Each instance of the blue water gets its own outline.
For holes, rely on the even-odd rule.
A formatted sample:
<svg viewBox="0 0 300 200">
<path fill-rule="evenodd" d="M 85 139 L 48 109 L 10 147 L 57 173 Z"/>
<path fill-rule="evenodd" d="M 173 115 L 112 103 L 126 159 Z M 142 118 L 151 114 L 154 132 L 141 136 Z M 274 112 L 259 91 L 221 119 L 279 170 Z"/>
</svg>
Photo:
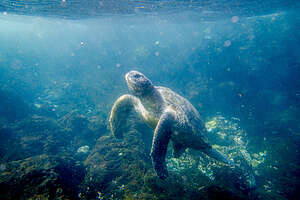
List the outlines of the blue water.
<svg viewBox="0 0 300 200">
<path fill-rule="evenodd" d="M 56 199 L 60 197 L 75 199 L 216 199 L 223 195 L 233 199 L 297 199 L 299 185 L 300 105 L 300 29 L 299 2 L 274 0 L 264 1 L 106 1 L 53 0 L 49 1 L 0 1 L 0 187 L 0 197 L 4 199 L 23 199 L 33 198 Z M 147 127 L 129 127 L 129 131 L 134 130 L 148 136 L 143 138 L 146 148 L 127 141 L 128 145 L 113 140 L 108 126 L 108 119 L 113 104 L 120 95 L 129 93 L 124 77 L 129 70 L 138 70 L 147 76 L 153 84 L 170 88 L 187 99 L 196 107 L 210 131 L 210 136 L 216 145 L 228 147 L 224 152 L 230 154 L 241 151 L 250 156 L 257 182 L 254 197 L 226 186 L 214 171 L 207 170 L 213 161 L 200 160 L 198 167 L 180 164 L 202 156 L 188 152 L 179 161 L 168 157 L 168 167 L 172 173 L 168 182 L 159 182 L 153 173 L 148 154 L 153 132 Z M 108 169 L 105 161 L 121 161 L 122 171 L 114 165 L 114 172 L 103 175 L 101 169 Z M 58 187 L 51 186 L 52 168 L 56 172 Z M 242 142 L 231 143 L 223 142 L 228 138 L 240 138 Z M 99 143 L 109 146 L 110 151 L 102 151 Z M 78 148 L 88 146 L 88 152 L 81 153 Z M 50 168 L 47 163 L 64 163 Z M 17 188 L 20 192 L 13 195 L 8 192 Z M 130 152 L 136 160 L 122 155 Z M 43 187 L 41 176 L 49 181 Z M 139 155 L 140 151 L 145 151 L 145 156 Z M 142 164 L 136 164 L 138 159 L 142 159 Z M 171 187 L 180 188 L 182 193 Z M 32 160 L 36 165 L 27 164 Z M 29 178 L 38 181 L 28 182 Z"/>
</svg>

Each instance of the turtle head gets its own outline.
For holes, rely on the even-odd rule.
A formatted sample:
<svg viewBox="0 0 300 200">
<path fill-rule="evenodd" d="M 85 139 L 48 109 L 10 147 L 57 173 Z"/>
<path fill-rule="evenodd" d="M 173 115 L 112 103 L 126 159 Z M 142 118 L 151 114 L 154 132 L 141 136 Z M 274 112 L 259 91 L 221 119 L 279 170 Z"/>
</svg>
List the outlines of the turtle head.
<svg viewBox="0 0 300 200">
<path fill-rule="evenodd" d="M 137 71 L 129 71 L 125 76 L 126 81 L 129 89 L 132 94 L 136 96 L 143 96 L 149 94 L 153 89 L 154 88 L 151 81 L 143 74 Z"/>
</svg>

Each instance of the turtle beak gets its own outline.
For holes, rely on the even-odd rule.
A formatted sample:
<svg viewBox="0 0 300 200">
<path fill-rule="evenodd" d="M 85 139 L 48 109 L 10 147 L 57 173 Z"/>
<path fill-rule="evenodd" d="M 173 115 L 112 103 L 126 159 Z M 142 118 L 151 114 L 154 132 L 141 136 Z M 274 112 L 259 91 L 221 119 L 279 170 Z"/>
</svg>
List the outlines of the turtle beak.
<svg viewBox="0 0 300 200">
<path fill-rule="evenodd" d="M 125 75 L 125 79 L 128 84 L 129 79 L 128 75 L 129 77 L 129 73 L 126 73 Z"/>
</svg>

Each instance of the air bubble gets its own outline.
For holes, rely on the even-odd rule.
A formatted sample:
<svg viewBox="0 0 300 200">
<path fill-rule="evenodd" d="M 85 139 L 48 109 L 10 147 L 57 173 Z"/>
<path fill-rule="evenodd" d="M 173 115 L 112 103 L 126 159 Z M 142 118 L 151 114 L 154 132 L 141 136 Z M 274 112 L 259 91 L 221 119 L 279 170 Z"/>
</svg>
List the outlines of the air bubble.
<svg viewBox="0 0 300 200">
<path fill-rule="evenodd" d="M 237 16 L 233 16 L 231 19 L 231 20 L 233 23 L 237 23 L 239 21 L 239 17 Z"/>
<path fill-rule="evenodd" d="M 229 47 L 231 45 L 231 41 L 230 40 L 226 40 L 224 43 L 224 44 L 225 47 Z"/>
</svg>

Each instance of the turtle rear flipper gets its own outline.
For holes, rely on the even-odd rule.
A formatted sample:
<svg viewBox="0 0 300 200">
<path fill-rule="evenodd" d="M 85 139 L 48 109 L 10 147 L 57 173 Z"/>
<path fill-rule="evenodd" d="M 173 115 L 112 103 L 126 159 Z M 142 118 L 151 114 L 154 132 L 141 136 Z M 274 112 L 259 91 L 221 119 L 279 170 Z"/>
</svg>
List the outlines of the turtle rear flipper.
<svg viewBox="0 0 300 200">
<path fill-rule="evenodd" d="M 225 155 L 219 151 L 215 149 L 210 146 L 211 147 L 208 147 L 202 150 L 203 152 L 212 158 L 213 158 L 219 161 L 229 165 L 233 167 L 235 166 L 234 162 L 232 161 Z"/>
<path fill-rule="evenodd" d="M 165 113 L 163 114 L 162 115 L 155 129 L 153 139 L 151 151 L 150 155 L 152 159 L 152 163 L 155 171 L 159 177 L 159 178 L 164 179 L 168 177 L 168 173 L 166 164 L 165 159 L 166 154 L 169 141 L 171 137 L 172 131 L 172 127 L 174 122 L 175 116 L 174 111 L 167 109 Z"/>
</svg>

